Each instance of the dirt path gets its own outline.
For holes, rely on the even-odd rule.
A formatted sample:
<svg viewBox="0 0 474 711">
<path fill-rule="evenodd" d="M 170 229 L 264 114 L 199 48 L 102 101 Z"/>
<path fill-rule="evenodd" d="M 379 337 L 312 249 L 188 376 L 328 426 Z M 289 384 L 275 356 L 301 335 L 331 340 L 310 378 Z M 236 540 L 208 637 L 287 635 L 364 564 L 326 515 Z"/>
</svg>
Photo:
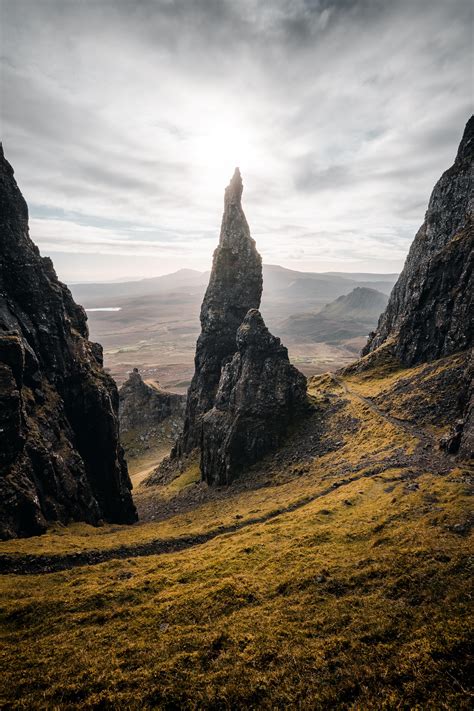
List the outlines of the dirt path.
<svg viewBox="0 0 474 711">
<path fill-rule="evenodd" d="M 129 472 L 132 483 L 135 490 L 138 489 L 141 483 L 161 462 L 170 452 L 170 445 L 165 445 L 167 446 L 159 447 L 151 453 L 141 458 L 141 461 L 129 460 Z"/>
<path fill-rule="evenodd" d="M 261 516 L 251 518 L 228 525 L 222 525 L 217 528 L 205 533 L 179 537 L 174 539 L 156 539 L 147 543 L 121 547 L 99 551 L 89 551 L 60 555 L 0 555 L 0 574 L 17 574 L 21 575 L 44 574 L 57 572 L 83 566 L 96 565 L 110 560 L 131 558 L 164 554 L 177 552 L 201 545 L 219 536 L 236 532 L 253 525 L 265 523 L 281 515 L 295 511 L 318 499 L 326 496 L 341 487 L 371 475 L 363 473 L 349 478 L 343 478 L 327 487 L 316 494 L 302 498 L 286 506 L 269 512 Z"/>
<path fill-rule="evenodd" d="M 415 426 L 405 420 L 395 417 L 385 412 L 374 404 L 372 400 L 359 394 L 348 386 L 347 383 L 336 376 L 333 376 L 334 380 L 344 391 L 346 395 L 352 396 L 368 407 L 373 413 L 384 419 L 396 427 L 400 428 L 408 434 L 419 439 L 430 458 L 437 463 L 452 464 L 454 459 L 440 450 L 436 438 L 426 431 Z"/>
<path fill-rule="evenodd" d="M 146 467 L 137 471 L 130 477 L 133 485 L 134 489 L 138 488 L 138 487 L 148 474 L 149 474 L 158 466 L 159 462 L 152 465 L 153 466 Z"/>
</svg>

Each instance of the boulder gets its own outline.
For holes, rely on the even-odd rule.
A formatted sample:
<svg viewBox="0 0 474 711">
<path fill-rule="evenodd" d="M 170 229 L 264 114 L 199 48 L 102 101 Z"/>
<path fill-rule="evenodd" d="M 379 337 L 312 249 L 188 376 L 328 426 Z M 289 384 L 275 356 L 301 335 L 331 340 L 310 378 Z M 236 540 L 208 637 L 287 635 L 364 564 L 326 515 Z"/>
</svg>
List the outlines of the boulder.
<svg viewBox="0 0 474 711">
<path fill-rule="evenodd" d="M 137 368 L 134 368 L 129 377 L 122 385 L 119 392 L 120 405 L 119 412 L 121 433 L 125 433 L 135 429 L 153 427 L 169 417 L 175 415 L 179 418 L 183 417 L 186 400 L 185 396 L 161 390 L 157 385 L 149 384 L 144 382 Z"/>
</svg>

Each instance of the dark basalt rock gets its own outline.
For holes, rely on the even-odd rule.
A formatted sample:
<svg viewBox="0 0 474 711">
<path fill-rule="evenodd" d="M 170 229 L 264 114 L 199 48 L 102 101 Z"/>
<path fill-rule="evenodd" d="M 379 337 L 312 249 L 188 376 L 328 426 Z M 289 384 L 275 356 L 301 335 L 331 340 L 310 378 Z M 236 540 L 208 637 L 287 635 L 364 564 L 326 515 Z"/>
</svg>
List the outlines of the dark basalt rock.
<svg viewBox="0 0 474 711">
<path fill-rule="evenodd" d="M 128 432 L 136 428 L 144 428 L 158 424 L 172 415 L 183 417 L 186 400 L 185 396 L 161 390 L 157 387 L 148 384 L 144 382 L 137 368 L 134 368 L 129 377 L 123 384 L 119 391 L 120 407 L 119 411 L 120 417 L 120 429 L 122 433 Z"/>
<path fill-rule="evenodd" d="M 461 386 L 457 388 L 458 402 L 458 412 L 462 414 L 453 424 L 450 431 L 443 436 L 440 441 L 440 447 L 449 453 L 458 455 L 461 460 L 474 460 L 474 351 L 471 351 L 469 360 L 464 373 L 464 382 Z"/>
<path fill-rule="evenodd" d="M 257 461 L 268 452 L 278 447 L 290 423 L 307 409 L 306 378 L 289 362 L 287 349 L 281 344 L 280 340 L 269 333 L 258 310 L 252 309 L 247 314 L 237 333 L 236 341 L 238 350 L 222 371 L 214 407 L 204 415 L 202 422 L 201 455 L 201 470 L 203 479 L 213 485 L 230 484 L 244 469 Z"/>
<path fill-rule="evenodd" d="M 393 341 L 394 354 L 406 365 L 433 360 L 472 347 L 474 336 L 473 280 L 474 244 L 473 212 L 474 208 L 474 116 L 468 122 L 453 166 L 443 174 L 433 190 L 424 222 L 417 234 L 409 252 L 404 268 L 391 294 L 387 308 L 380 318 L 376 331 L 372 333 L 362 355 L 366 355 L 388 341 Z"/>
<path fill-rule="evenodd" d="M 83 308 L 75 304 L 67 287 L 58 280 L 50 259 L 41 257 L 28 232 L 28 209 L 13 176 L 13 170 L 0 151 L 0 537 L 28 536 L 44 532 L 49 522 L 79 520 L 97 524 L 103 519 L 119 523 L 131 523 L 137 518 L 130 491 L 131 485 L 119 440 L 118 411 L 118 394 L 115 384 L 102 368 L 102 348 L 88 340 L 87 320 Z"/>
<path fill-rule="evenodd" d="M 471 381 L 467 396 L 468 400 L 464 410 L 462 421 L 462 430 L 459 443 L 459 458 L 465 460 L 474 460 L 474 382 L 471 378 Z"/>
<path fill-rule="evenodd" d="M 201 333 L 197 342 L 195 360 L 195 372 L 188 393 L 183 432 L 172 454 L 175 459 L 189 453 L 201 443 L 201 417 L 213 407 L 223 366 L 230 360 L 236 351 L 236 332 L 250 308 L 259 308 L 262 291 L 262 264 L 241 205 L 241 199 L 243 187 L 240 173 L 237 167 L 231 181 L 225 192 L 224 207 L 219 245 L 215 251 L 209 284 L 201 308 Z"/>
</svg>

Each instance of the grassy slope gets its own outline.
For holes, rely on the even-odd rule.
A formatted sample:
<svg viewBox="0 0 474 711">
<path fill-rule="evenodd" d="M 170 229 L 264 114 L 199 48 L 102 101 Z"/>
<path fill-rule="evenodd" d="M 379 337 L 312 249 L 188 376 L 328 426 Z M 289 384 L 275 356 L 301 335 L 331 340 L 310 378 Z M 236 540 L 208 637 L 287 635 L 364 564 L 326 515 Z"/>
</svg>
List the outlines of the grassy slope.
<svg viewBox="0 0 474 711">
<path fill-rule="evenodd" d="M 347 375 L 340 384 L 328 376 L 313 379 L 311 390 L 323 418 L 331 420 L 321 440 L 338 438 L 323 456 L 282 464 L 278 472 L 270 461 L 261 466 L 261 476 L 272 470 L 271 484 L 255 490 L 246 490 L 160 522 L 126 527 L 71 526 L 37 538 L 0 544 L 0 553 L 62 553 L 137 544 L 157 538 L 173 538 L 260 516 L 313 496 L 313 500 L 292 511 L 178 553 L 119 560 L 43 576 L 2 575 L 2 702 L 16 708 L 158 708 L 455 709 L 469 708 L 467 667 L 470 541 L 465 526 L 469 511 L 468 472 L 420 446 L 419 437 L 374 411 L 359 396 L 382 397 L 382 403 L 408 397 L 400 384 L 411 381 L 411 392 L 432 377 L 424 367 L 402 372 L 390 365 L 370 373 Z M 445 360 L 437 366 L 441 372 L 452 364 Z M 184 472 L 182 485 L 194 485 Z M 426 431 L 433 426 L 427 417 Z"/>
</svg>

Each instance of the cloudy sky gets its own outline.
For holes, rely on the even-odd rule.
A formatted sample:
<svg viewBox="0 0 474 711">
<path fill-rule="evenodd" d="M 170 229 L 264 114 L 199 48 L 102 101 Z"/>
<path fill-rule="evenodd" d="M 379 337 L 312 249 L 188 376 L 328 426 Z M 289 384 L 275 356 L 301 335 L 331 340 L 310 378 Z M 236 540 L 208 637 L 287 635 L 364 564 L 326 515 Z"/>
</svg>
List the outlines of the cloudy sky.
<svg viewBox="0 0 474 711">
<path fill-rule="evenodd" d="M 442 171 L 451 165 L 465 123 L 472 110 L 472 4 L 465 0 L 1 0 L 1 114 L 4 149 L 30 208 L 30 229 L 43 254 L 52 255 L 59 275 L 69 281 L 151 276 L 186 267 L 206 270 L 218 238 L 224 188 L 237 164 L 244 177 L 244 208 L 263 260 L 292 268 L 316 271 L 399 271 L 416 230 L 422 221 L 431 189 Z"/>
</svg>

